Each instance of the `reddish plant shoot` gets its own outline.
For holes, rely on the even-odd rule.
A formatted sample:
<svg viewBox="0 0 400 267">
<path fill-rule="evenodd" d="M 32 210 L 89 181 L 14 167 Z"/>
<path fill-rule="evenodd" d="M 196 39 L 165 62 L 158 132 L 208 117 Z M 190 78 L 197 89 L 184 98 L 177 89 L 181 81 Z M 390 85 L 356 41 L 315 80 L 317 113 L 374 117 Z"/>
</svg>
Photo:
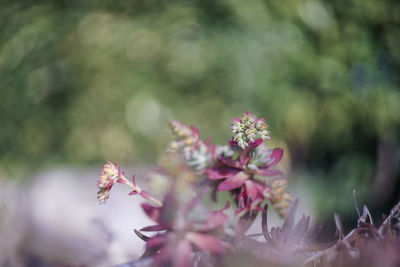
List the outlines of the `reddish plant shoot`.
<svg viewBox="0 0 400 267">
<path fill-rule="evenodd" d="M 246 112 L 238 118 L 234 118 L 230 126 L 232 134 L 226 145 L 218 145 L 211 142 L 211 138 L 202 141 L 197 127 L 189 126 L 174 120 L 169 124 L 176 138 L 168 144 L 167 153 L 156 169 L 159 175 L 168 179 L 168 187 L 162 201 L 153 196 L 137 185 L 134 174 L 130 181 L 119 166 L 109 161 L 105 164 L 98 180 L 98 188 L 97 199 L 101 205 L 110 197 L 110 191 L 116 182 L 131 187 L 130 195 L 139 195 L 150 203 L 142 203 L 143 212 L 155 223 L 134 231 L 146 244 L 142 258 L 149 259 L 151 266 L 189 267 L 195 265 L 213 266 L 220 265 L 230 266 L 234 264 L 230 260 L 235 258 L 235 251 L 249 255 L 249 262 L 255 259 L 272 265 L 343 266 L 343 259 L 353 262 L 361 262 L 360 253 L 371 250 L 375 243 L 371 243 L 367 246 L 364 241 L 370 239 L 385 243 L 389 251 L 390 263 L 400 263 L 400 256 L 392 251 L 400 251 L 398 236 L 400 220 L 400 202 L 392 211 L 381 227 L 377 228 L 373 225 L 369 211 L 366 207 L 358 223 L 358 227 L 345 236 L 338 216 L 335 217 L 340 239 L 331 245 L 314 243 L 313 238 L 315 234 L 310 234 L 308 230 L 310 218 L 304 215 L 296 224 L 294 217 L 298 203 L 298 199 L 292 205 L 292 198 L 288 191 L 288 182 L 280 170 L 274 169 L 283 157 L 283 150 L 279 148 L 270 148 L 266 142 L 271 136 L 264 118 L 258 118 L 250 112 Z M 209 210 L 204 204 L 209 196 L 216 202 L 219 191 L 229 191 L 234 204 L 231 208 L 229 203 L 217 210 Z M 262 211 L 262 221 L 260 232 L 265 238 L 265 242 L 260 242 L 245 234 L 260 211 Z M 282 227 L 268 228 L 267 218 L 268 203 L 285 221 Z M 150 237 L 142 232 L 152 232 L 156 234 Z M 339 257 L 339 250 L 345 253 Z"/>
</svg>

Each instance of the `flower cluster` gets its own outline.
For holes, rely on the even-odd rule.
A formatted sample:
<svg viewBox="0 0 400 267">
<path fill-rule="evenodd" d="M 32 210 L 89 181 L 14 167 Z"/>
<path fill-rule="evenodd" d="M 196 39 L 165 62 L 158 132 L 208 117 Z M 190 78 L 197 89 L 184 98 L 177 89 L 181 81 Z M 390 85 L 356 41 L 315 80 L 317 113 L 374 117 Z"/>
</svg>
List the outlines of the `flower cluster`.
<svg viewBox="0 0 400 267">
<path fill-rule="evenodd" d="M 137 185 L 135 179 L 134 175 L 131 182 L 126 178 L 124 172 L 121 172 L 120 167 L 116 164 L 111 163 L 113 162 L 108 161 L 104 166 L 98 180 L 98 184 L 97 185 L 98 189 L 97 198 L 100 204 L 104 204 L 109 197 L 110 191 L 114 184 L 116 182 L 127 185 L 133 189 L 128 195 L 134 195 L 138 194 L 144 198 L 149 200 L 159 206 L 161 205 L 161 202 L 157 199 L 149 195 L 146 191 L 142 189 Z"/>
<path fill-rule="evenodd" d="M 199 133 L 197 128 L 193 126 L 188 127 L 184 124 L 173 119 L 170 123 L 171 128 L 177 139 L 172 141 L 168 144 L 167 152 L 182 152 L 187 162 L 188 166 L 193 167 L 195 170 L 200 172 L 205 170 L 212 162 L 215 157 L 215 151 L 216 147 L 212 144 L 211 145 L 210 140 L 205 142 L 200 139 Z"/>
<path fill-rule="evenodd" d="M 269 139 L 269 133 L 264 118 L 258 118 L 250 112 L 246 112 L 239 118 L 234 118 L 231 128 L 234 135 L 230 142 L 230 146 L 219 146 L 212 144 L 209 139 L 205 142 L 200 139 L 198 130 L 195 126 L 188 127 L 183 123 L 176 121 L 171 121 L 171 127 L 178 139 L 170 143 L 169 151 L 171 151 L 171 144 L 182 152 L 189 166 L 194 167 L 195 170 L 206 174 L 210 185 L 214 189 L 213 198 L 216 199 L 217 191 L 230 191 L 237 204 L 237 214 L 244 214 L 249 211 L 260 210 L 262 202 L 267 199 L 271 202 L 278 213 L 283 217 L 286 213 L 291 201 L 290 195 L 287 191 L 287 185 L 277 187 L 278 183 L 286 182 L 286 179 L 280 177 L 284 173 L 271 168 L 279 163 L 283 155 L 283 150 L 279 148 L 269 149 L 263 140 Z M 271 182 L 266 182 L 264 177 L 278 177 Z"/>
<path fill-rule="evenodd" d="M 100 204 L 104 204 L 105 202 L 109 197 L 109 193 L 113 185 L 117 180 L 121 180 L 126 179 L 122 173 L 120 172 L 120 168 L 116 163 L 115 166 L 112 162 L 108 161 L 104 166 L 98 180 L 98 187 L 99 189 L 97 194 L 97 198 Z"/>
<path fill-rule="evenodd" d="M 188 127 L 184 124 L 178 121 L 174 120 L 170 121 L 170 126 L 174 134 L 176 135 L 177 139 L 169 143 L 167 151 L 168 151 L 172 152 L 181 150 L 191 146 L 195 144 L 199 139 L 198 129 L 194 126 Z"/>
<path fill-rule="evenodd" d="M 266 195 L 266 198 L 270 200 L 270 202 L 274 208 L 281 217 L 286 217 L 288 213 L 289 208 L 292 202 L 292 199 L 291 195 L 287 192 L 288 183 L 286 179 L 280 178 L 275 178 L 270 185 L 269 191 Z"/>
<path fill-rule="evenodd" d="M 262 204 L 266 199 L 270 201 L 280 216 L 284 217 L 291 202 L 290 194 L 287 191 L 287 181 L 282 177 L 283 173 L 272 168 L 279 163 L 283 156 L 283 150 L 279 148 L 270 149 L 263 141 L 269 138 L 267 128 L 264 119 L 259 119 L 253 114 L 246 112 L 241 117 L 241 119 L 235 118 L 231 126 L 232 130 L 235 134 L 230 142 L 231 148 L 231 153 L 222 153 L 217 155 L 214 165 L 209 167 L 206 172 L 210 184 L 214 189 L 214 198 L 216 198 L 217 191 L 230 191 L 237 205 L 236 213 L 242 215 L 251 211 L 258 211 L 262 209 Z M 277 177 L 272 180 L 266 177 Z"/>
<path fill-rule="evenodd" d="M 266 130 L 268 127 L 265 122 L 265 118 L 257 119 L 255 115 L 250 113 L 251 112 L 247 112 L 242 115 L 240 119 L 235 117 L 231 125 L 232 133 L 234 134 L 233 139 L 242 150 L 246 149 L 249 145 L 249 144 L 253 143 L 258 139 L 267 140 L 265 139 L 270 139 L 269 135 L 269 131 Z"/>
</svg>

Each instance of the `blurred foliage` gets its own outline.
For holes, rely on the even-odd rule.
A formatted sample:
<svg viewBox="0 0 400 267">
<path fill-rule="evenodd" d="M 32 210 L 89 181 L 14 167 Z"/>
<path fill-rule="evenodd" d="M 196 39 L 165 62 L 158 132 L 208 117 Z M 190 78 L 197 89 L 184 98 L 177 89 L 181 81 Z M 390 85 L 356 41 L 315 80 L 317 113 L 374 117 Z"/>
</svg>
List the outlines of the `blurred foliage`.
<svg viewBox="0 0 400 267">
<path fill-rule="evenodd" d="M 154 161 L 170 137 L 166 126 L 169 119 L 173 118 L 198 125 L 203 134 L 214 133 L 214 141 L 225 142 L 230 135 L 228 127 L 233 116 L 247 110 L 265 117 L 271 126 L 273 140 L 286 146 L 294 167 L 307 170 L 308 176 L 328 200 L 320 205 L 336 206 L 335 198 L 351 194 L 347 189 L 374 182 L 378 158 L 377 148 L 382 141 L 396 147 L 397 163 L 399 154 L 400 90 L 400 2 L 392 0 L 319 0 L 280 0 L 250 1 L 228 0 L 211 1 L 177 0 L 116 1 L 106 0 L 76 1 L 4 1 L 0 3 L 0 171 L 9 169 L 16 164 L 40 166 L 46 163 L 92 163 L 107 160 L 140 163 Z"/>
</svg>

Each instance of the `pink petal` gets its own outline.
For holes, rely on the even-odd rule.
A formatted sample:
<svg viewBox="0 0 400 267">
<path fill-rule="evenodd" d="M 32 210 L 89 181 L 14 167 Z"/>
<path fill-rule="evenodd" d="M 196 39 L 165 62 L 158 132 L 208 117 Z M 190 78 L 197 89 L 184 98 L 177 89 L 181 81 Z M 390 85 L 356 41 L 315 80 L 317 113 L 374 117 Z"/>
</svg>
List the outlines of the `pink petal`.
<svg viewBox="0 0 400 267">
<path fill-rule="evenodd" d="M 166 225 L 162 224 L 157 224 L 159 225 L 154 225 L 145 227 L 139 230 L 142 231 L 146 232 L 155 231 L 160 231 L 169 229 L 170 227 Z"/>
<path fill-rule="evenodd" d="M 238 173 L 239 171 L 238 169 L 230 168 L 211 168 L 207 170 L 207 175 L 210 180 L 216 180 L 230 177 Z"/>
<path fill-rule="evenodd" d="M 265 176 L 278 176 L 283 175 L 283 172 L 282 172 L 278 170 L 271 170 L 264 168 L 260 168 L 257 172 L 258 175 Z"/>
<path fill-rule="evenodd" d="M 238 196 L 239 203 L 240 205 L 240 201 L 242 198 L 242 201 L 244 201 L 245 194 L 246 192 L 245 187 L 242 187 L 240 192 Z M 245 202 L 241 203 L 243 204 Z"/>
<path fill-rule="evenodd" d="M 218 191 L 222 191 L 231 190 L 239 187 L 242 186 L 249 177 L 249 175 L 243 172 L 240 172 L 235 175 L 227 179 L 221 183 L 220 183 L 218 187 Z"/>
<path fill-rule="evenodd" d="M 143 202 L 142 207 L 144 211 L 147 215 L 147 216 L 153 220 L 153 221 L 158 222 L 160 221 L 162 209 L 159 207 L 157 207 L 144 203 Z"/>
<path fill-rule="evenodd" d="M 241 122 L 241 120 L 239 118 L 235 117 L 233 118 L 233 122 Z"/>
<path fill-rule="evenodd" d="M 190 128 L 192 132 L 193 137 L 196 139 L 200 138 L 199 137 L 199 132 L 198 128 L 192 125 L 191 124 Z"/>
<path fill-rule="evenodd" d="M 253 143 L 249 143 L 249 146 L 245 149 L 248 151 L 250 151 L 257 147 L 262 143 L 263 143 L 263 139 L 259 139 L 255 140 Z"/>
<path fill-rule="evenodd" d="M 257 189 L 259 193 L 260 191 L 261 195 L 265 190 L 267 186 L 263 183 L 259 181 L 253 181 L 253 184 Z"/>
<path fill-rule="evenodd" d="M 219 239 L 210 235 L 192 232 L 191 232 L 186 235 L 186 239 L 190 241 L 191 243 L 197 247 L 202 250 L 207 251 L 218 253 L 222 253 L 226 251 L 226 245 Z"/>
<path fill-rule="evenodd" d="M 175 267 L 188 267 L 192 266 L 193 262 L 193 252 L 192 247 L 189 241 L 187 240 L 184 240 L 180 241 L 176 248 L 174 255 L 172 259 L 172 266 Z"/>
<path fill-rule="evenodd" d="M 255 200 L 256 200 L 258 193 L 258 191 L 253 181 L 249 180 L 245 181 L 245 186 L 248 199 L 249 198 L 254 201 Z"/>
<path fill-rule="evenodd" d="M 228 166 L 236 168 L 242 168 L 243 166 L 240 161 L 234 160 L 231 159 L 226 157 L 220 156 L 219 159 L 221 162 Z"/>
<path fill-rule="evenodd" d="M 273 161 L 267 165 L 269 166 L 267 167 L 271 167 L 274 166 L 279 163 L 283 156 L 283 149 L 279 148 L 276 148 L 272 150 L 272 154 L 270 156 L 272 160 L 273 158 Z"/>
</svg>

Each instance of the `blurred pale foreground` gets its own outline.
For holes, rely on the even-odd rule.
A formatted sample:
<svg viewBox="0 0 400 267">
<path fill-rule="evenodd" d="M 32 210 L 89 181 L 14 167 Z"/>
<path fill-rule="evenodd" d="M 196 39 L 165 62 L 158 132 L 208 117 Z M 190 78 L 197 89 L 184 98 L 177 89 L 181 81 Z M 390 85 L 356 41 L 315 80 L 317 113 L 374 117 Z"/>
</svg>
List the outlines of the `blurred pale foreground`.
<svg viewBox="0 0 400 267">
<path fill-rule="evenodd" d="M 118 187 L 104 207 L 97 203 L 96 194 L 97 190 L 96 183 L 99 170 L 82 170 L 58 169 L 43 172 L 34 179 L 32 183 L 23 185 L 11 182 L 3 179 L 2 184 L 6 184 L 0 190 L 0 208 L 1 212 L 0 237 L 0 265 L 25 266 L 26 262 L 21 261 L 21 257 L 29 261 L 38 261 L 53 264 L 58 264 L 99 266 L 119 263 L 137 258 L 143 251 L 143 242 L 134 235 L 133 229 L 142 227 L 150 222 L 141 210 L 140 201 L 135 198 L 128 197 L 128 188 Z"/>
<path fill-rule="evenodd" d="M 28 184 L 23 184 L 0 178 L 2 185 L 0 189 L 0 266 L 44 266 L 65 265 L 108 266 L 125 262 L 138 258 L 144 250 L 144 242 L 134 235 L 133 229 L 139 229 L 153 223 L 144 214 L 140 206 L 142 199 L 135 197 L 128 196 L 129 189 L 118 185 L 113 188 L 110 198 L 104 206 L 98 205 L 96 197 L 96 182 L 100 169 L 55 169 L 45 171 L 39 174 Z M 299 213 L 305 211 L 310 214 L 310 204 L 304 197 L 306 193 L 296 192 L 302 196 L 302 200 Z M 145 177 L 146 168 L 134 168 L 138 178 Z M 258 218 L 248 233 L 260 233 Z M 276 216 L 272 215 L 272 225 L 281 223 Z"/>
</svg>

